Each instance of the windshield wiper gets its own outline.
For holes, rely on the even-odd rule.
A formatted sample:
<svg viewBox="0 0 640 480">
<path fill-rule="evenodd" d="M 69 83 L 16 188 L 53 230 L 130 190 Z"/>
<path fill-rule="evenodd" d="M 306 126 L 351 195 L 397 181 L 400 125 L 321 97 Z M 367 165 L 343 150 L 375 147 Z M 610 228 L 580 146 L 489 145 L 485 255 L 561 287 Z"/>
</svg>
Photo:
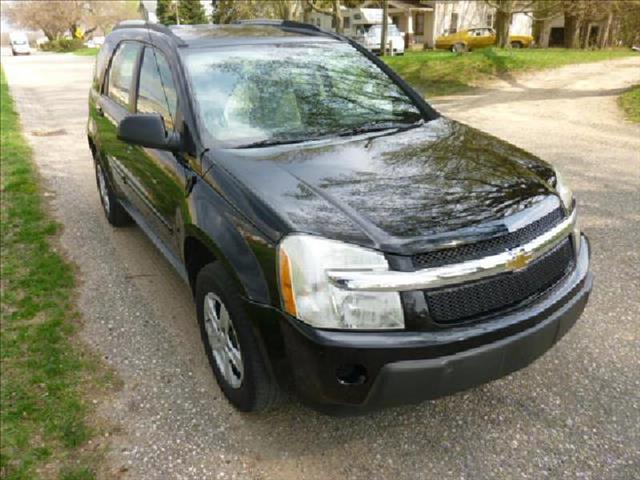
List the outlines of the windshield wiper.
<svg viewBox="0 0 640 480">
<path fill-rule="evenodd" d="M 240 149 L 255 148 L 271 146 L 300 143 L 305 142 L 309 140 L 308 138 L 292 139 L 288 139 L 284 138 L 280 139 L 273 138 L 266 139 L 234 147 Z"/>
<path fill-rule="evenodd" d="M 382 122 L 373 122 L 356 127 L 353 127 L 322 135 L 311 135 L 302 137 L 290 138 L 270 138 L 257 141 L 235 147 L 235 148 L 242 149 L 256 148 L 281 145 L 302 143 L 310 141 L 320 140 L 337 136 L 341 137 L 357 135 L 365 133 L 390 130 L 396 132 L 403 131 L 418 127 L 424 124 L 424 120 L 420 120 L 412 123 L 399 123 L 390 121 Z"/>
<path fill-rule="evenodd" d="M 424 120 L 420 120 L 412 123 L 382 122 L 375 122 L 351 128 L 345 129 L 336 133 L 339 136 L 351 136 L 365 133 L 389 130 L 393 130 L 397 132 L 403 131 L 418 127 L 424 124 Z"/>
</svg>

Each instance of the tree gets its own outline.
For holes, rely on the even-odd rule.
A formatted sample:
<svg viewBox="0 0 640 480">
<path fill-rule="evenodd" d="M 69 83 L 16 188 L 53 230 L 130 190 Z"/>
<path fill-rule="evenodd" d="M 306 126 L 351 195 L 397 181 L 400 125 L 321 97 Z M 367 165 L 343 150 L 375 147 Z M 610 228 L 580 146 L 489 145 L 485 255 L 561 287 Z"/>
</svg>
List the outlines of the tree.
<svg viewBox="0 0 640 480">
<path fill-rule="evenodd" d="M 272 18 L 272 14 L 269 3 L 262 0 L 218 0 L 213 4 L 214 8 L 212 14 L 212 21 L 216 24 L 227 24 L 237 20 L 245 19 L 264 18 Z"/>
<path fill-rule="evenodd" d="M 178 7 L 177 9 L 180 21 L 180 24 L 202 24 L 207 23 L 206 15 L 200 0 L 179 0 Z"/>
<path fill-rule="evenodd" d="M 159 23 L 166 25 L 173 25 L 177 23 L 177 5 L 174 0 L 157 0 L 156 13 L 157 18 Z"/>
<path fill-rule="evenodd" d="M 634 0 L 629 2 L 624 2 L 624 9 L 614 15 L 610 36 L 610 40 L 611 44 L 619 42 L 623 45 L 631 46 L 640 44 L 640 0 Z"/>
<path fill-rule="evenodd" d="M 140 17 L 137 7 L 139 3 L 135 0 L 88 0 L 86 3 L 86 8 L 83 19 L 87 27 L 85 35 L 99 29 L 106 34 L 119 22 L 123 20 L 138 18 Z"/>
<path fill-rule="evenodd" d="M 565 32 L 564 40 L 566 48 L 586 48 L 591 47 L 606 48 L 611 45 L 621 43 L 627 45 L 633 44 L 633 38 L 640 42 L 640 0 L 610 0 L 606 1 L 594 0 L 537 0 L 534 6 L 534 17 L 536 21 L 536 25 L 542 27 L 544 21 L 563 15 Z M 595 24 L 599 27 L 597 38 L 593 38 L 592 32 Z"/>
<path fill-rule="evenodd" d="M 313 10 L 320 13 L 332 16 L 336 32 L 341 34 L 343 31 L 343 19 L 341 9 L 341 4 L 340 0 L 306 0 L 306 4 Z"/>
<path fill-rule="evenodd" d="M 12 23 L 23 28 L 36 30 L 40 29 L 50 41 L 60 38 L 64 33 L 69 32 L 73 35 L 84 14 L 85 2 L 78 0 L 57 0 L 45 2 L 31 0 L 27 1 L 14 2 L 8 6 L 6 13 Z"/>
<path fill-rule="evenodd" d="M 387 55 L 387 44 L 388 22 L 388 0 L 383 0 L 382 24 L 381 35 L 381 42 L 380 46 L 381 50 L 381 55 Z"/>
<path fill-rule="evenodd" d="M 535 4 L 535 0 L 485 0 L 485 3 L 496 9 L 495 21 L 496 39 L 496 43 L 499 48 L 504 48 L 509 46 L 509 35 L 512 18 L 515 13 L 524 13 L 531 12 Z"/>
<path fill-rule="evenodd" d="M 267 2 L 270 6 L 274 17 L 279 19 L 288 20 L 294 20 L 299 19 L 302 14 L 302 10 L 303 8 L 300 1 L 296 0 L 271 0 Z"/>
</svg>

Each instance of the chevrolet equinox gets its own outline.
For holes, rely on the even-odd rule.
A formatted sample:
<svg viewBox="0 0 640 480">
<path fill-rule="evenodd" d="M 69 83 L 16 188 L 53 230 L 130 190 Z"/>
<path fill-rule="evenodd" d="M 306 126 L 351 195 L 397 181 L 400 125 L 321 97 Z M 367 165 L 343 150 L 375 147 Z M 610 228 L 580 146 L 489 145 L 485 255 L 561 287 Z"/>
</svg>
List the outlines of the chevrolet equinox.
<svg viewBox="0 0 640 480">
<path fill-rule="evenodd" d="M 252 21 L 235 24 L 167 27 L 132 20 L 115 27 L 98 54 L 89 102 L 88 141 L 94 160 L 99 196 L 107 219 L 115 228 L 134 220 L 187 282 L 193 294 L 204 347 L 217 382 L 229 401 L 241 411 L 257 411 L 273 406 L 285 390 L 294 390 L 306 404 L 327 412 L 351 412 L 436 398 L 496 379 L 528 365 L 555 344 L 577 321 L 592 289 L 589 243 L 578 227 L 575 199 L 557 171 L 542 160 L 508 143 L 440 115 L 383 62 L 354 41 L 306 24 L 284 21 Z"/>
</svg>

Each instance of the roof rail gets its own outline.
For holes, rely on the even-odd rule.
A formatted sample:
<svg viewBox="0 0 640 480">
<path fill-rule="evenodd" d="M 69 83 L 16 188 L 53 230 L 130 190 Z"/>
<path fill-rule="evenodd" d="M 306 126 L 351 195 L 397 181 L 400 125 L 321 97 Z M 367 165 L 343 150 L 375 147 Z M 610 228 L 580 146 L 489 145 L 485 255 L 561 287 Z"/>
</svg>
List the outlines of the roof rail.
<svg viewBox="0 0 640 480">
<path fill-rule="evenodd" d="M 324 35 L 341 40 L 345 40 L 345 38 L 338 34 L 322 29 L 315 25 L 295 21 L 278 19 L 252 19 L 250 20 L 237 20 L 232 23 L 235 24 L 278 27 L 287 30 L 304 33 L 304 32 L 319 35 Z"/>
<path fill-rule="evenodd" d="M 167 35 L 171 37 L 179 44 L 184 44 L 184 41 L 179 37 L 168 27 L 162 24 L 147 21 L 143 20 L 136 19 L 134 20 L 125 20 L 118 23 L 112 30 L 117 30 L 130 28 L 145 29 L 150 30 Z"/>
</svg>

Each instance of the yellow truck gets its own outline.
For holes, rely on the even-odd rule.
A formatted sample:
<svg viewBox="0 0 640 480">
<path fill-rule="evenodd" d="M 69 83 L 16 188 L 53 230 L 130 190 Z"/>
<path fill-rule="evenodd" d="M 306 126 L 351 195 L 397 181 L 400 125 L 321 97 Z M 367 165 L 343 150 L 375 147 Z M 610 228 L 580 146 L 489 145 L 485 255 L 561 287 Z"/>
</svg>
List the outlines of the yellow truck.
<svg viewBox="0 0 640 480">
<path fill-rule="evenodd" d="M 438 37 L 435 45 L 437 49 L 447 49 L 456 52 L 466 51 L 472 49 L 488 47 L 496 44 L 496 33 L 493 28 L 483 27 L 464 30 L 454 33 Z M 509 35 L 509 42 L 512 48 L 523 48 L 531 46 L 533 40 L 533 36 L 523 35 Z"/>
</svg>

